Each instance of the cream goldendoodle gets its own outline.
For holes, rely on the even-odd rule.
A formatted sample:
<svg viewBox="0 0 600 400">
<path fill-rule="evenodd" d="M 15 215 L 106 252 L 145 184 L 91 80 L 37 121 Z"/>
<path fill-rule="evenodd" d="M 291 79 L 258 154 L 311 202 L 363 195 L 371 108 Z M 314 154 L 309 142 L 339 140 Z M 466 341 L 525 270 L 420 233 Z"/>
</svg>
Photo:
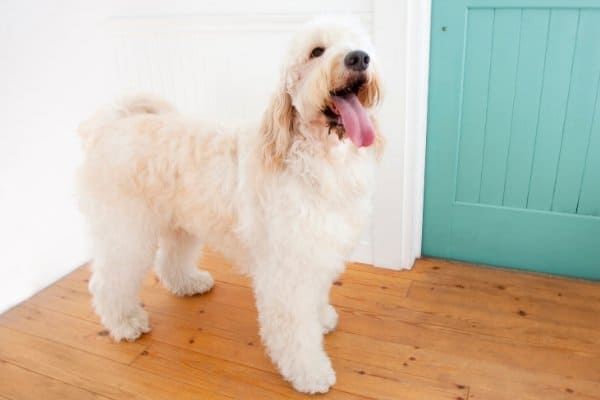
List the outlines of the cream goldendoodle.
<svg viewBox="0 0 600 400">
<path fill-rule="evenodd" d="M 209 273 L 196 268 L 202 244 L 220 250 L 252 278 L 258 311 L 261 337 L 270 356 L 283 375 L 299 392 L 326 392 L 337 378 L 323 347 L 323 334 L 335 329 L 338 316 L 328 300 L 329 287 L 344 268 L 344 260 L 357 241 L 370 213 L 376 160 L 383 146 L 372 112 L 381 94 L 372 46 L 366 34 L 355 22 L 321 19 L 308 25 L 295 36 L 283 69 L 282 78 L 260 123 L 255 126 L 229 129 L 185 117 L 163 101 L 143 96 L 130 98 L 96 114 L 80 126 L 85 158 L 78 177 L 82 210 L 89 223 L 93 256 L 93 275 L 89 285 L 95 309 L 114 340 L 133 340 L 150 330 L 147 313 L 140 305 L 138 292 L 145 273 L 153 264 L 162 283 L 177 296 L 208 292 L 215 282 Z"/>
</svg>

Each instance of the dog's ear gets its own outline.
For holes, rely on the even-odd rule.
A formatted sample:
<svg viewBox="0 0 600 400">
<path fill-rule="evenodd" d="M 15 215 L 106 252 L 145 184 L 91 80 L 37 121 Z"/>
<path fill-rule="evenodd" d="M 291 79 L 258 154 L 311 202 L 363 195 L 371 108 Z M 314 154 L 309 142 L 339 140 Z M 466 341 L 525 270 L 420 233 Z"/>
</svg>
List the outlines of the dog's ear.
<svg viewBox="0 0 600 400">
<path fill-rule="evenodd" d="M 272 97 L 268 107 L 263 116 L 261 125 L 262 143 L 261 149 L 263 162 L 265 169 L 275 171 L 283 168 L 292 139 L 295 111 L 292 104 L 292 99 L 286 88 L 285 79 L 282 79 L 279 90 Z"/>
<path fill-rule="evenodd" d="M 379 72 L 375 69 L 371 74 L 368 82 L 358 94 L 360 102 L 369 108 L 374 107 L 380 103 L 383 95 L 381 81 Z M 377 118 L 374 116 L 370 116 L 375 132 L 374 148 L 377 159 L 380 159 L 385 146 L 385 139 L 381 132 Z"/>
<path fill-rule="evenodd" d="M 383 95 L 381 83 L 380 76 L 377 70 L 370 74 L 369 80 L 365 86 L 364 84 L 364 89 L 360 91 L 358 95 L 361 103 L 368 107 L 373 107 L 380 103 Z"/>
<path fill-rule="evenodd" d="M 385 144 L 385 139 L 381 132 L 379 124 L 377 118 L 372 115 L 370 118 L 375 131 L 375 135 L 374 144 L 373 143 L 376 159 L 380 160 L 384 150 Z"/>
</svg>

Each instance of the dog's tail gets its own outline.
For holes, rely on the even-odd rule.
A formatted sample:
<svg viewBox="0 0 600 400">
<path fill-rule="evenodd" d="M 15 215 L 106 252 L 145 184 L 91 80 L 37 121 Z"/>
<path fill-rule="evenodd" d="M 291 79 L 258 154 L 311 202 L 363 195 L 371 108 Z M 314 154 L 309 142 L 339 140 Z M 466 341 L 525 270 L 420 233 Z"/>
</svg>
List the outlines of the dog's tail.
<svg viewBox="0 0 600 400">
<path fill-rule="evenodd" d="M 137 96 L 126 97 L 117 102 L 116 106 L 116 110 L 121 118 L 137 114 L 163 114 L 175 111 L 174 107 L 167 102 L 157 97 L 149 95 L 135 95 Z"/>
<path fill-rule="evenodd" d="M 175 108 L 167 102 L 157 97 L 150 95 L 137 95 L 122 98 L 113 104 L 98 111 L 91 117 L 79 125 L 78 132 L 85 147 L 102 128 L 108 126 L 114 121 L 136 115 L 145 114 L 167 114 L 175 111 Z"/>
</svg>

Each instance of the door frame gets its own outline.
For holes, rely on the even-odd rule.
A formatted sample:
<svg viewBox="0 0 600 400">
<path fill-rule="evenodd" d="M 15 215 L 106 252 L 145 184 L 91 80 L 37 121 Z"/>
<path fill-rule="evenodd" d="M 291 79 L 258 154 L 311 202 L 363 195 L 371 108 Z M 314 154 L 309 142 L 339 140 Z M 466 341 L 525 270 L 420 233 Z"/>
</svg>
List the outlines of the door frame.
<svg viewBox="0 0 600 400">
<path fill-rule="evenodd" d="M 373 15 L 373 36 L 381 62 L 384 85 L 384 99 L 380 111 L 380 122 L 386 141 L 385 153 L 379 169 L 371 238 L 373 265 L 393 269 L 407 269 L 412 267 L 416 259 L 421 256 L 424 197 L 425 150 L 427 125 L 429 60 L 429 52 L 431 17 L 431 0 L 410 0 L 399 2 L 392 0 L 375 0 Z"/>
</svg>

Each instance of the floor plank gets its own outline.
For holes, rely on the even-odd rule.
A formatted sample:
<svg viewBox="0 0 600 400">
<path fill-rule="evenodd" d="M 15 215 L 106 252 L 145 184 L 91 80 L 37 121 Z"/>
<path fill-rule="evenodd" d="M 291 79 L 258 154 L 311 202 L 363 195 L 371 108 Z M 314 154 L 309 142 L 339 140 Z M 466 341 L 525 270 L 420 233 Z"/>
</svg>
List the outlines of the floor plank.
<svg viewBox="0 0 600 400">
<path fill-rule="evenodd" d="M 180 382 L 175 383 L 170 380 L 159 375 L 134 368 L 126 364 L 119 363 L 73 347 L 3 327 L 0 327 L 0 359 L 49 377 L 76 386 L 112 399 L 163 399 L 167 400 L 176 399 L 232 399 L 225 394 L 199 388 Z M 61 399 L 61 397 L 41 396 L 40 399 Z M 1 385 L 0 390 L 4 394 L 4 385 Z"/>
<path fill-rule="evenodd" d="M 600 287 L 598 283 L 504 270 L 428 258 L 419 261 L 413 270 L 398 272 L 353 263 L 333 286 L 331 300 L 341 314 L 338 329 L 324 339 L 339 380 L 327 397 L 334 399 L 428 399 L 469 400 L 600 399 L 600 323 L 597 317 L 600 310 Z M 0 398 L 86 399 L 183 398 L 265 399 L 304 398 L 283 381 L 263 351 L 260 341 L 250 280 L 236 273 L 218 253 L 208 251 L 199 265 L 212 272 L 218 284 L 211 293 L 182 299 L 168 293 L 151 273 L 146 277 L 141 299 L 149 313 L 153 331 L 134 343 L 113 343 L 93 312 L 87 287 L 91 271 L 84 266 L 0 317 L 0 375 L 11 377 L 10 386 L 0 379 Z M 51 388 L 41 396 L 34 390 L 47 386 Z M 29 386 L 34 387 L 32 394 L 20 394 Z"/>
<path fill-rule="evenodd" d="M 25 303 L 8 311 L 0 319 L 0 325 L 23 332 L 27 332 L 52 341 L 76 348 L 86 349 L 93 353 L 118 362 L 129 363 L 147 347 L 141 342 L 132 342 L 116 343 L 109 338 L 107 333 L 99 323 L 87 321 L 69 316 L 61 312 L 52 310 L 32 304 Z"/>
<path fill-rule="evenodd" d="M 76 400 L 86 400 L 91 399 L 100 400 L 108 398 L 86 390 L 68 384 L 64 382 L 11 364 L 0 359 L 0 375 L 2 378 L 2 387 L 3 395 L 8 397 L 0 396 L 0 398 L 6 398 L 24 400 L 37 400 L 47 398 L 54 398 L 67 400 L 71 399 Z"/>
<path fill-rule="evenodd" d="M 291 387 L 281 384 L 281 378 L 276 372 L 248 366 L 247 363 L 213 357 L 217 352 L 210 355 L 158 342 L 154 342 L 144 355 L 138 358 L 133 365 L 138 368 L 150 371 L 160 371 L 160 375 L 179 381 L 205 385 L 217 388 L 223 393 L 229 393 L 237 398 L 245 398 L 251 392 L 255 398 L 266 399 L 305 399 L 306 396 L 294 391 Z M 371 398 L 334 390 L 328 394 L 328 398 L 358 400 Z M 230 384 L 235 381 L 235 385 Z"/>
</svg>

